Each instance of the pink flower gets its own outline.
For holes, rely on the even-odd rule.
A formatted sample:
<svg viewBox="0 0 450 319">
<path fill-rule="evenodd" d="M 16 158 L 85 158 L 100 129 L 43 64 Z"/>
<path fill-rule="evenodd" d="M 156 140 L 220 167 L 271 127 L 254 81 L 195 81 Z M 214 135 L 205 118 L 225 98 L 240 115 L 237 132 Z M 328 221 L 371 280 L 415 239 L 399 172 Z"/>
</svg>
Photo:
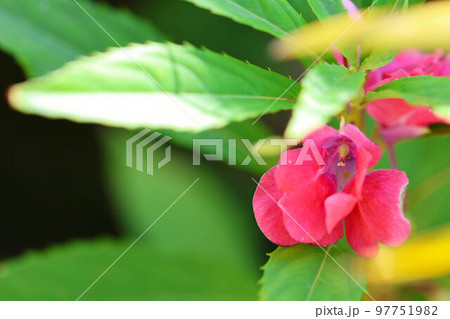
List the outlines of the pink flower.
<svg viewBox="0 0 450 319">
<path fill-rule="evenodd" d="M 378 241 L 389 246 L 398 246 L 409 236 L 410 225 L 403 213 L 403 202 L 408 181 L 405 173 L 391 169 L 366 172 L 378 162 L 381 156 L 381 149 L 354 126 L 349 124 L 338 131 L 328 125 L 306 137 L 313 140 L 324 160 L 321 166 L 314 160 L 305 161 L 300 165 L 296 165 L 299 156 L 302 152 L 302 148 L 290 150 L 282 154 L 279 164 L 271 169 L 263 175 L 254 195 L 253 206 L 257 223 L 267 238 L 278 245 L 287 246 L 303 243 L 309 243 L 323 246 L 332 244 L 342 238 L 344 222 L 348 241 L 355 251 L 362 256 L 372 258 L 378 255 Z M 286 155 L 287 163 L 281 160 Z"/>
<path fill-rule="evenodd" d="M 447 120 L 439 117 L 434 114 L 431 108 L 427 107 L 410 105 L 404 99 L 382 99 L 370 103 L 367 107 L 367 112 L 380 124 L 382 136 L 389 144 L 401 139 L 420 136 L 428 132 L 428 125 L 438 123 L 450 124 Z M 443 51 L 439 50 L 432 54 L 426 54 L 413 50 L 405 50 L 398 54 L 395 59 L 388 64 L 370 72 L 366 84 L 366 91 L 372 91 L 380 86 L 402 77 L 423 75 L 444 76 L 450 76 L 450 55 L 444 55 Z"/>
<path fill-rule="evenodd" d="M 347 12 L 352 19 L 356 20 L 361 18 L 361 15 L 357 6 L 350 0 L 342 0 L 342 3 Z"/>
</svg>

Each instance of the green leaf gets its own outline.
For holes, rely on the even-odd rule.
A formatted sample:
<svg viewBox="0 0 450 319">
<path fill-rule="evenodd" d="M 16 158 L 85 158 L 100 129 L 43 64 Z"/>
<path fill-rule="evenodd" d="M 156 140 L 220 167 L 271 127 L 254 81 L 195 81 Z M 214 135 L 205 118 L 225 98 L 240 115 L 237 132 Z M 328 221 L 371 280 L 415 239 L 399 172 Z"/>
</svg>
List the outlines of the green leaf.
<svg viewBox="0 0 450 319">
<path fill-rule="evenodd" d="M 270 257 L 267 263 L 263 268 L 264 274 L 261 281 L 262 285 L 259 297 L 263 300 L 296 300 L 300 301 L 313 300 L 333 301 L 338 300 L 360 300 L 364 292 L 345 271 L 346 271 L 365 289 L 366 279 L 362 277 L 359 270 L 354 267 L 356 256 L 348 251 L 340 243 L 323 249 L 328 250 L 329 256 L 319 247 L 304 244 L 288 247 L 279 247 L 269 255 Z M 338 266 L 337 261 L 345 270 Z M 335 258 L 334 262 L 330 257 Z"/>
<path fill-rule="evenodd" d="M 144 45 L 136 44 L 126 47 L 126 51 L 115 49 L 89 57 L 84 57 L 52 73 L 15 86 L 9 91 L 10 105 L 24 112 L 56 118 L 70 119 L 79 122 L 89 122 L 129 128 L 147 127 L 152 128 L 169 128 L 174 130 L 199 132 L 203 130 L 222 127 L 233 121 L 240 121 L 260 115 L 272 105 L 270 112 L 288 109 L 294 105 L 299 88 L 298 83 L 281 75 L 205 49 L 198 49 L 190 45 L 149 43 Z"/>
<path fill-rule="evenodd" d="M 337 14 L 346 13 L 346 9 L 343 5 L 341 0 L 326 0 L 322 1 L 318 0 L 289 0 L 292 6 L 300 12 L 307 11 L 309 17 L 309 12 L 312 10 L 319 20 L 322 20 Z M 355 1 L 351 1 L 359 8 L 367 7 L 371 4 L 371 0 L 359 0 Z M 307 21 L 309 22 L 316 19 L 308 18 Z"/>
<path fill-rule="evenodd" d="M 1 0 L 0 5 L 0 29 L 9 31 L 0 33 L 0 48 L 14 56 L 29 76 L 37 76 L 59 67 L 66 62 L 72 60 L 81 55 L 89 54 L 93 52 L 117 45 L 74 1 L 60 0 L 46 0 L 42 1 L 30 0 Z M 149 40 L 162 41 L 163 37 L 151 24 L 135 16 L 125 10 L 112 9 L 104 4 L 82 0 L 77 1 L 120 45 L 125 45 L 131 42 L 144 42 Z"/>
<path fill-rule="evenodd" d="M 24 24 L 19 28 L 12 28 L 6 33 L 0 34 L 0 46 L 19 57 L 18 61 L 24 68 L 30 76 L 43 74 L 81 55 L 88 54 L 96 50 L 103 50 L 112 45 L 116 45 L 101 28 L 96 25 L 74 2 L 56 0 L 34 1 L 25 0 L 23 1 L 3 1 L 0 5 L 0 15 L 8 17 L 17 16 L 11 23 L 27 19 L 31 24 Z M 130 12 L 114 9 L 102 4 L 81 0 L 80 4 L 89 13 L 122 45 L 127 45 L 127 41 L 142 42 L 148 39 L 157 40 L 162 40 L 161 34 L 153 27 Z M 261 121 L 252 126 L 249 122 L 218 130 L 208 131 L 201 135 L 225 139 L 235 137 L 238 133 L 252 140 L 263 138 L 271 134 Z M 187 139 L 201 136 L 191 134 L 192 136 L 171 131 L 172 141 L 178 145 L 182 144 Z M 261 166 L 251 164 L 239 167 L 261 174 Z M 71 51 L 69 55 L 66 51 L 54 49 L 59 45 L 63 47 L 70 45 Z M 42 41 L 42 37 L 54 39 L 53 45 L 48 45 Z M 37 32 L 36 36 L 30 37 L 30 32 Z M 192 139 L 188 143 L 187 148 L 192 147 Z M 36 14 L 41 10 L 46 14 Z M 0 20 L 0 25 L 8 21 Z M 54 27 L 58 22 L 62 27 Z M 17 41 L 26 37 L 27 41 Z M 91 36 L 86 39 L 85 34 L 89 34 Z M 240 156 L 246 150 L 241 149 Z M 81 37 L 83 41 L 77 39 Z"/>
<path fill-rule="evenodd" d="M 290 32 L 306 24 L 305 20 L 293 9 L 287 0 L 260 0 L 256 1 L 252 0 L 185 0 L 203 8 L 211 10 L 213 13 L 230 18 L 240 23 L 248 25 L 256 29 L 273 35 L 277 37 L 284 38 L 288 36 Z"/>
<path fill-rule="evenodd" d="M 318 1 L 313 2 L 309 0 L 288 0 L 291 5 L 300 13 L 302 14 L 305 19 L 308 23 L 318 19 L 313 12 L 311 8 L 312 5 L 317 8 L 323 7 L 329 10 L 333 14 L 346 12 L 342 10 L 343 6 L 340 4 L 341 0 L 333 1 L 320 1 L 323 3 L 318 3 Z M 371 0 L 351 0 L 358 8 L 365 8 L 371 5 Z M 308 2 L 314 3 L 310 5 Z"/>
<path fill-rule="evenodd" d="M 352 0 L 353 3 L 359 8 L 365 8 L 369 7 L 372 3 L 372 1 L 370 0 Z"/>
<path fill-rule="evenodd" d="M 422 4 L 426 1 L 424 0 L 373 0 L 372 5 L 375 6 L 383 6 L 387 8 L 391 8 L 397 10 L 404 10 L 411 6 L 415 5 Z"/>
<path fill-rule="evenodd" d="M 370 102 L 374 100 L 390 98 L 401 98 L 406 100 L 410 103 L 416 105 L 427 105 L 433 108 L 436 112 L 445 117 L 450 117 L 450 77 L 436 77 L 427 75 L 425 76 L 420 76 L 406 77 L 395 80 L 377 88 L 374 92 L 369 92 L 366 97 L 366 102 Z"/>
<path fill-rule="evenodd" d="M 437 124 L 432 124 L 428 126 L 430 132 L 426 135 L 429 136 L 441 135 L 443 136 L 450 135 L 450 125 L 448 125 L 440 123 L 435 123 Z"/>
<path fill-rule="evenodd" d="M 361 65 L 360 70 L 362 71 L 379 68 L 380 67 L 385 65 L 392 61 L 398 53 L 398 51 L 387 47 L 380 47 L 371 52 L 369 56 L 368 57 L 364 59 L 363 63 Z"/>
<path fill-rule="evenodd" d="M 174 256 L 162 250 L 155 249 L 138 242 L 79 300 L 243 300 L 256 299 L 256 279 L 232 263 L 222 260 L 211 260 L 185 251 L 183 255 Z M 0 273 L 0 300 L 76 300 L 129 246 L 134 239 L 116 241 L 103 239 L 101 240 L 76 242 L 54 247 L 41 252 L 29 252 L 22 256 L 2 262 Z"/>
<path fill-rule="evenodd" d="M 313 12 L 307 0 L 287 0 L 290 4 L 308 23 L 317 20 L 316 16 Z"/>
<path fill-rule="evenodd" d="M 337 65 L 322 64 L 316 66 L 309 71 L 303 80 L 301 92 L 297 103 L 294 108 L 293 116 L 288 126 L 285 134 L 287 137 L 300 138 L 306 133 L 329 121 L 331 117 L 340 113 L 349 101 L 357 96 L 361 91 L 364 81 L 364 73 L 360 72 L 351 74 L 347 68 Z"/>
<path fill-rule="evenodd" d="M 310 5 L 313 11 L 319 19 L 320 20 L 326 19 L 330 17 L 331 16 L 342 13 L 346 13 L 346 11 L 342 3 L 342 1 L 338 0 L 307 0 Z"/>
<path fill-rule="evenodd" d="M 346 9 L 343 5 L 341 0 L 307 0 L 319 20 L 323 21 L 335 15 L 347 13 Z M 357 47 L 353 46 L 354 47 L 343 48 L 339 48 L 341 52 L 348 61 L 350 65 L 356 69 L 358 56 Z"/>
</svg>

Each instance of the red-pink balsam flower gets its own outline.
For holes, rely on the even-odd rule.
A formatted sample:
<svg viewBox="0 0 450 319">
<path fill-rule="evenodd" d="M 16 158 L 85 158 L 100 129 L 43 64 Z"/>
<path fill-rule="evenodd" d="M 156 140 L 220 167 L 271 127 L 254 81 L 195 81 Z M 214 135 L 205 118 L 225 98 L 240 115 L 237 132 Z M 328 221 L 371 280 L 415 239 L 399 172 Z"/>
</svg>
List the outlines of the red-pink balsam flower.
<svg viewBox="0 0 450 319">
<path fill-rule="evenodd" d="M 400 139 L 409 138 L 420 136 L 428 132 L 428 125 L 438 123 L 450 124 L 448 120 L 440 117 L 434 113 L 430 107 L 424 106 L 415 106 L 408 104 L 404 99 L 381 99 L 371 103 L 366 107 L 367 111 L 380 125 L 382 135 L 386 142 L 393 143 Z M 366 85 L 366 91 L 372 91 L 380 86 L 400 78 L 407 77 L 424 75 L 441 76 L 450 76 L 450 55 L 445 55 L 441 49 L 432 54 L 427 54 L 414 50 L 404 50 L 397 55 L 394 60 L 388 64 L 370 72 Z"/>
<path fill-rule="evenodd" d="M 383 99 L 372 102 L 366 108 L 367 112 L 379 123 L 381 134 L 388 144 L 392 144 L 401 139 L 417 137 L 425 134 L 429 131 L 428 126 L 432 124 L 441 123 L 450 125 L 450 120 L 435 114 L 431 108 L 427 106 L 417 106 L 409 104 L 404 99 Z M 365 87 L 366 92 L 374 90 L 380 86 L 400 78 L 414 76 L 427 75 L 438 76 L 450 76 L 450 54 L 445 55 L 442 50 L 438 50 L 431 54 L 427 54 L 416 50 L 411 49 L 400 52 L 390 63 L 379 68 L 370 71 Z M 351 0 L 342 0 L 342 3 L 350 16 L 354 20 L 363 18 L 358 9 Z M 340 51 L 334 47 L 333 54 L 338 64 L 349 67 L 348 62 Z M 358 68 L 360 54 L 358 52 Z"/>
<path fill-rule="evenodd" d="M 309 243 L 323 246 L 333 244 L 343 236 L 344 223 L 348 241 L 355 251 L 362 256 L 372 258 L 378 255 L 378 242 L 391 246 L 398 246 L 409 237 L 410 225 L 403 212 L 403 204 L 408 179 L 404 173 L 393 169 L 377 170 L 367 173 L 368 169 L 372 167 L 379 161 L 381 154 L 380 148 L 366 137 L 357 127 L 349 124 L 338 130 L 325 126 L 309 135 L 306 140 L 312 139 L 323 159 L 319 164 L 312 151 L 308 161 L 298 159 L 305 153 L 303 148 L 289 150 L 281 155 L 279 164 L 263 175 L 254 195 L 253 206 L 257 223 L 267 238 L 278 245 L 287 246 L 303 243 Z"/>
</svg>

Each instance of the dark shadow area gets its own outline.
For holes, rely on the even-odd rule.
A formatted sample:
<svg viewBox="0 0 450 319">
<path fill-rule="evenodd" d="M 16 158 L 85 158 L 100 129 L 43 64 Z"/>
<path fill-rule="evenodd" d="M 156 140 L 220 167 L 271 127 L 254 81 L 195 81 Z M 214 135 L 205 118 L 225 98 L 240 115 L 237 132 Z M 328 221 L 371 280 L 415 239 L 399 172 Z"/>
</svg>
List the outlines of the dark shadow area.
<svg viewBox="0 0 450 319">
<path fill-rule="evenodd" d="M 94 127 L 90 125 L 81 125 L 62 120 L 54 121 L 34 116 L 25 115 L 11 109 L 6 101 L 5 92 L 10 85 L 26 80 L 24 74 L 12 57 L 0 51 L 0 67 L 4 76 L 0 76 L 0 92 L 2 92 L 0 102 L 0 192 L 1 196 L 0 207 L 1 214 L 0 233 L 0 259 L 16 255 L 27 249 L 45 247 L 52 243 L 63 242 L 72 238 L 91 237 L 103 234 L 117 235 L 117 231 L 101 180 L 99 156 L 94 134 Z"/>
</svg>

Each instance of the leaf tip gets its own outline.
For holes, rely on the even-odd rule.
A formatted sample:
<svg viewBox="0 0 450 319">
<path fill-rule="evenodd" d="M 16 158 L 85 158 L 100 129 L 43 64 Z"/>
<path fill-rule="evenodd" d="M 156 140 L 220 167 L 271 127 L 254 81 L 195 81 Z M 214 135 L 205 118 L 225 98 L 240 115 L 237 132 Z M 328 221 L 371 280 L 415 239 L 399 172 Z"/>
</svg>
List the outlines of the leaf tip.
<svg viewBox="0 0 450 319">
<path fill-rule="evenodd" d="M 190 41 L 185 40 L 181 42 L 182 46 L 189 47 L 194 47 L 194 45 L 189 42 Z M 168 41 L 168 43 L 174 44 L 172 42 Z M 204 48 L 204 46 L 201 46 L 201 48 Z"/>
<path fill-rule="evenodd" d="M 6 97 L 9 105 L 13 108 L 19 110 L 20 108 L 21 103 L 19 102 L 23 99 L 21 97 L 22 95 L 20 87 L 20 85 L 16 84 L 9 87 L 6 92 Z"/>
</svg>

